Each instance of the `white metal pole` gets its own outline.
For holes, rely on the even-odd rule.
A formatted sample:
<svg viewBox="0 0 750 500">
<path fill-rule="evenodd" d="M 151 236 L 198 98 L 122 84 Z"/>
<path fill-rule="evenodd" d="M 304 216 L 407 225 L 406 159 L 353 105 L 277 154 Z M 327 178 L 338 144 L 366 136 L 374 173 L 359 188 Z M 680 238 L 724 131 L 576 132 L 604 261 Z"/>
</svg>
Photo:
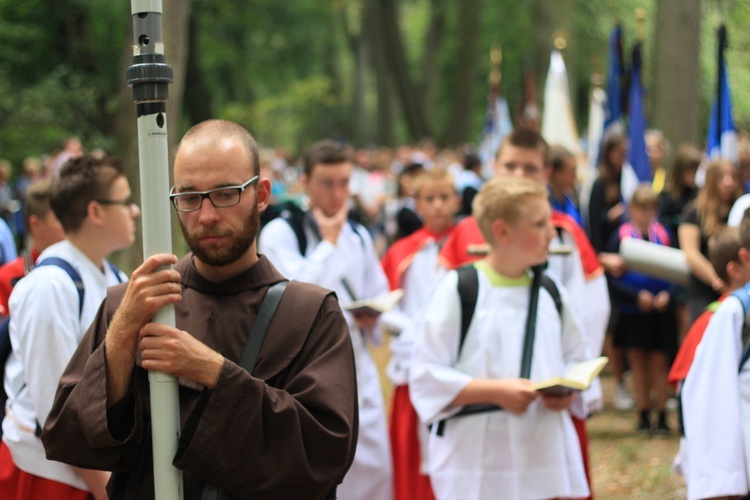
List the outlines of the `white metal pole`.
<svg viewBox="0 0 750 500">
<path fill-rule="evenodd" d="M 143 253 L 146 258 L 157 253 L 172 253 L 170 222 L 168 154 L 166 103 L 168 96 L 168 86 L 172 81 L 172 68 L 165 62 L 161 23 L 162 17 L 162 0 L 131 0 L 131 7 L 133 26 L 133 64 L 127 69 L 127 81 L 132 88 L 137 110 L 137 117 L 143 237 Z M 177 381 L 175 377 L 161 372 L 149 371 L 149 378 L 153 453 L 155 497 L 160 500 L 183 500 L 182 472 L 172 465 L 179 441 L 180 419 Z M 175 327 L 175 314 L 173 304 L 158 310 L 153 321 Z"/>
</svg>

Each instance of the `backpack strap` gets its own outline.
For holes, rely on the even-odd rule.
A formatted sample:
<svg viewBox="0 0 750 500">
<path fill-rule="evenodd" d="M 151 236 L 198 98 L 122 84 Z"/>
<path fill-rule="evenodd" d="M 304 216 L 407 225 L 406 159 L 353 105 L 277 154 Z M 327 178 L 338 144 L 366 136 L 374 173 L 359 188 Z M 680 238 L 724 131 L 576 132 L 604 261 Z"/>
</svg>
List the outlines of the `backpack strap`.
<svg viewBox="0 0 750 500">
<path fill-rule="evenodd" d="M 747 326 L 747 315 L 750 308 L 750 294 L 746 287 L 742 287 L 734 291 L 733 291 L 731 295 L 737 298 L 741 303 L 743 310 L 743 331 Z M 750 341 L 746 341 L 744 344 L 744 349 L 738 367 L 738 372 L 740 372 L 745 364 L 750 358 Z"/>
<path fill-rule="evenodd" d="M 297 240 L 298 248 L 300 255 L 305 256 L 307 247 L 307 238 L 304 230 L 303 215 L 291 214 L 286 215 L 282 215 L 282 217 L 289 225 L 294 233 Z"/>
<path fill-rule="evenodd" d="M 309 225 L 319 242 L 322 238 L 314 219 L 307 212 L 283 213 L 281 217 L 288 223 L 295 235 L 300 255 L 305 256 L 307 249 L 307 237 L 305 233 L 305 226 Z M 362 247 L 365 248 L 365 240 L 360 231 L 357 221 L 350 217 L 347 221 L 353 232 L 357 235 L 360 240 Z"/>
<path fill-rule="evenodd" d="M 347 219 L 348 223 L 355 234 L 359 237 L 361 245 L 364 249 L 366 245 L 365 240 L 361 233 L 359 229 L 360 224 L 354 219 L 354 218 L 350 217 Z"/>
<path fill-rule="evenodd" d="M 252 375 L 257 359 L 269 326 L 288 283 L 288 281 L 284 280 L 271 285 L 267 291 L 259 308 L 258 313 L 252 327 L 246 344 L 238 364 Z"/>
<path fill-rule="evenodd" d="M 532 282 L 530 288 L 530 297 L 525 329 L 520 378 L 530 379 L 530 375 L 536 329 L 536 322 L 538 309 L 539 293 L 542 284 L 543 274 L 542 266 L 534 266 Z"/>
<path fill-rule="evenodd" d="M 120 275 L 121 272 L 119 268 L 115 265 L 109 261 L 105 261 L 108 266 L 112 271 L 118 283 L 122 283 L 122 279 Z"/>
<path fill-rule="evenodd" d="M 58 257 L 47 257 L 35 265 L 39 267 L 51 265 L 59 267 L 67 273 L 73 282 L 78 292 L 79 304 L 79 319 L 81 315 L 84 301 L 84 287 L 82 279 L 80 275 L 74 267 L 70 263 L 63 259 Z"/>
<path fill-rule="evenodd" d="M 458 282 L 457 287 L 460 299 L 461 313 L 461 326 L 457 356 L 457 360 L 460 356 L 463 345 L 474 314 L 478 297 L 478 273 L 476 268 L 471 264 L 457 268 Z"/>
<path fill-rule="evenodd" d="M 271 285 L 268 289 L 259 307 L 256 318 L 252 326 L 246 343 L 239 361 L 238 365 L 252 375 L 261 348 L 269 326 L 288 283 L 288 279 Z M 215 500 L 219 498 L 219 489 L 215 486 L 205 482 L 200 500 Z"/>
<path fill-rule="evenodd" d="M 547 274 L 541 273 L 541 287 L 545 289 L 553 299 L 555 306 L 559 316 L 562 317 L 562 313 L 563 305 L 559 289 L 554 281 Z"/>
</svg>

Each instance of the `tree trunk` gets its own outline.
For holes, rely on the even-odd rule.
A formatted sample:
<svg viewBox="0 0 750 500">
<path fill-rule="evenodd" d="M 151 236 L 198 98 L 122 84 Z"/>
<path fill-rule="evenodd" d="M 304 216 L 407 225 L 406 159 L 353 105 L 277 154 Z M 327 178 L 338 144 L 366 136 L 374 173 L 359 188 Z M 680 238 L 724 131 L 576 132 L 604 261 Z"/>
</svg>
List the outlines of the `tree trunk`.
<svg viewBox="0 0 750 500">
<path fill-rule="evenodd" d="M 405 116 L 410 137 L 413 141 L 428 136 L 430 131 L 426 121 L 417 89 L 410 75 L 408 66 L 405 56 L 398 19 L 397 4 L 396 0 L 377 0 L 373 5 L 378 8 L 382 36 L 386 46 L 386 60 L 390 62 L 389 69 L 393 75 L 400 100 Z"/>
<path fill-rule="evenodd" d="M 480 0 L 461 0 L 458 17 L 458 37 L 460 44 L 458 51 L 458 62 L 455 76 L 456 82 L 451 108 L 450 119 L 445 139 L 446 144 L 455 145 L 465 142 L 469 137 L 471 130 L 472 115 L 475 108 L 475 98 L 477 87 L 477 74 L 480 55 L 479 46 L 480 10 Z"/>
<path fill-rule="evenodd" d="M 699 127 L 697 109 L 699 98 L 699 82 L 700 78 L 699 55 L 701 0 L 660 0 L 657 4 L 654 63 L 652 67 L 653 87 L 651 106 L 652 126 L 661 130 L 674 149 L 683 142 L 697 142 Z"/>
<path fill-rule="evenodd" d="M 420 76 L 421 76 L 419 95 L 421 99 L 421 106 L 427 123 L 434 123 L 437 106 L 437 92 L 440 75 L 438 57 L 442 49 L 446 20 L 447 0 L 431 0 L 430 22 L 425 37 Z"/>
<path fill-rule="evenodd" d="M 394 96 L 394 83 L 391 73 L 388 68 L 387 51 L 386 42 L 383 37 L 382 16 L 378 15 L 378 6 L 375 2 L 370 10 L 371 32 L 373 39 L 372 47 L 377 95 L 377 105 L 376 118 L 377 122 L 376 137 L 378 145 L 395 146 L 395 136 L 394 132 L 395 124 L 394 110 L 395 105 Z"/>
<path fill-rule="evenodd" d="M 203 71 L 201 68 L 201 53 L 198 46 L 198 32 L 195 11 L 192 12 L 189 23 L 189 35 L 187 65 L 185 71 L 185 80 L 191 82 L 190 86 L 185 86 L 184 91 L 184 110 L 190 125 L 204 121 L 213 118 L 212 103 L 212 94 L 206 86 Z"/>
<path fill-rule="evenodd" d="M 180 135 L 180 113 L 185 85 L 185 76 L 187 53 L 190 0 L 164 0 L 162 24 L 164 35 L 166 61 L 174 70 L 174 83 L 170 86 L 167 104 L 168 128 L 168 137 L 170 165 L 165 165 L 172 177 L 171 165 Z M 117 150 L 115 154 L 123 160 L 132 192 L 136 199 L 140 198 L 138 147 L 136 113 L 131 89 L 126 85 L 123 75 L 123 82 L 118 95 L 118 104 L 114 122 L 114 132 Z M 135 269 L 143 259 L 141 239 L 142 233 L 138 232 L 136 242 L 131 248 L 120 253 L 115 260 L 122 269 L 128 271 Z M 132 64 L 132 39 L 129 35 L 128 42 L 121 53 L 124 69 Z M 175 253 L 179 253 L 177 247 L 184 248 L 178 225 L 173 224 L 172 229 Z"/>
<path fill-rule="evenodd" d="M 368 50 L 370 39 L 369 17 L 372 11 L 369 0 L 363 0 L 355 7 L 348 8 L 359 8 L 359 15 L 350 16 L 345 5 L 340 11 L 343 22 L 345 37 L 353 58 L 354 67 L 353 90 L 353 104 L 351 110 L 351 127 L 349 131 L 353 144 L 362 144 L 366 135 L 367 118 L 366 99 L 368 70 L 371 66 L 370 61 L 371 51 Z M 358 23 L 353 22 L 352 18 L 359 19 Z"/>
</svg>

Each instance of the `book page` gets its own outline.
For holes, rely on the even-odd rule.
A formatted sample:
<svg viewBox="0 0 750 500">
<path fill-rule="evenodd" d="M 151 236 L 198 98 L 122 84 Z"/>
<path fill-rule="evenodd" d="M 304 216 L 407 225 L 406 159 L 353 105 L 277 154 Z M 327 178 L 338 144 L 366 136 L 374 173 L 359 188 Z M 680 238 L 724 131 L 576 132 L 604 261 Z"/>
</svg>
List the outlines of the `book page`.
<svg viewBox="0 0 750 500">
<path fill-rule="evenodd" d="M 594 379 L 601 371 L 608 361 L 607 357 L 602 356 L 594 359 L 581 362 L 573 365 L 563 377 L 556 377 L 543 381 L 534 384 L 534 389 L 549 395 L 567 395 L 572 390 L 586 390 Z"/>
<path fill-rule="evenodd" d="M 343 309 L 352 312 L 362 312 L 370 314 L 378 314 L 391 311 L 403 296 L 404 293 L 402 289 L 396 289 L 384 295 L 371 299 L 358 300 L 342 306 Z"/>
<path fill-rule="evenodd" d="M 603 356 L 578 363 L 570 367 L 570 368 L 563 378 L 577 382 L 586 387 L 590 385 L 593 380 L 601 371 L 608 361 L 608 357 Z"/>
</svg>

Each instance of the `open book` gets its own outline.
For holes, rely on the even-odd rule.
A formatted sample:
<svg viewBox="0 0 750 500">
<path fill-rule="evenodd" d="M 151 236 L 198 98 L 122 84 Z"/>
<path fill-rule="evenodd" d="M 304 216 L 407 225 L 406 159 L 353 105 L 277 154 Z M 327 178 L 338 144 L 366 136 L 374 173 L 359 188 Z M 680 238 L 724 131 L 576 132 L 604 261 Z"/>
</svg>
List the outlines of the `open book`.
<svg viewBox="0 0 750 500">
<path fill-rule="evenodd" d="M 570 367 L 564 376 L 558 377 L 535 383 L 534 389 L 548 396 L 565 396 L 576 391 L 582 391 L 588 388 L 596 377 L 608 362 L 608 358 L 604 356 L 578 363 Z"/>
<path fill-rule="evenodd" d="M 393 309 L 398 302 L 402 297 L 404 293 L 402 289 L 396 289 L 386 294 L 370 299 L 365 299 L 354 301 L 348 304 L 342 305 L 343 309 L 351 312 L 372 315 L 378 315 Z"/>
</svg>

